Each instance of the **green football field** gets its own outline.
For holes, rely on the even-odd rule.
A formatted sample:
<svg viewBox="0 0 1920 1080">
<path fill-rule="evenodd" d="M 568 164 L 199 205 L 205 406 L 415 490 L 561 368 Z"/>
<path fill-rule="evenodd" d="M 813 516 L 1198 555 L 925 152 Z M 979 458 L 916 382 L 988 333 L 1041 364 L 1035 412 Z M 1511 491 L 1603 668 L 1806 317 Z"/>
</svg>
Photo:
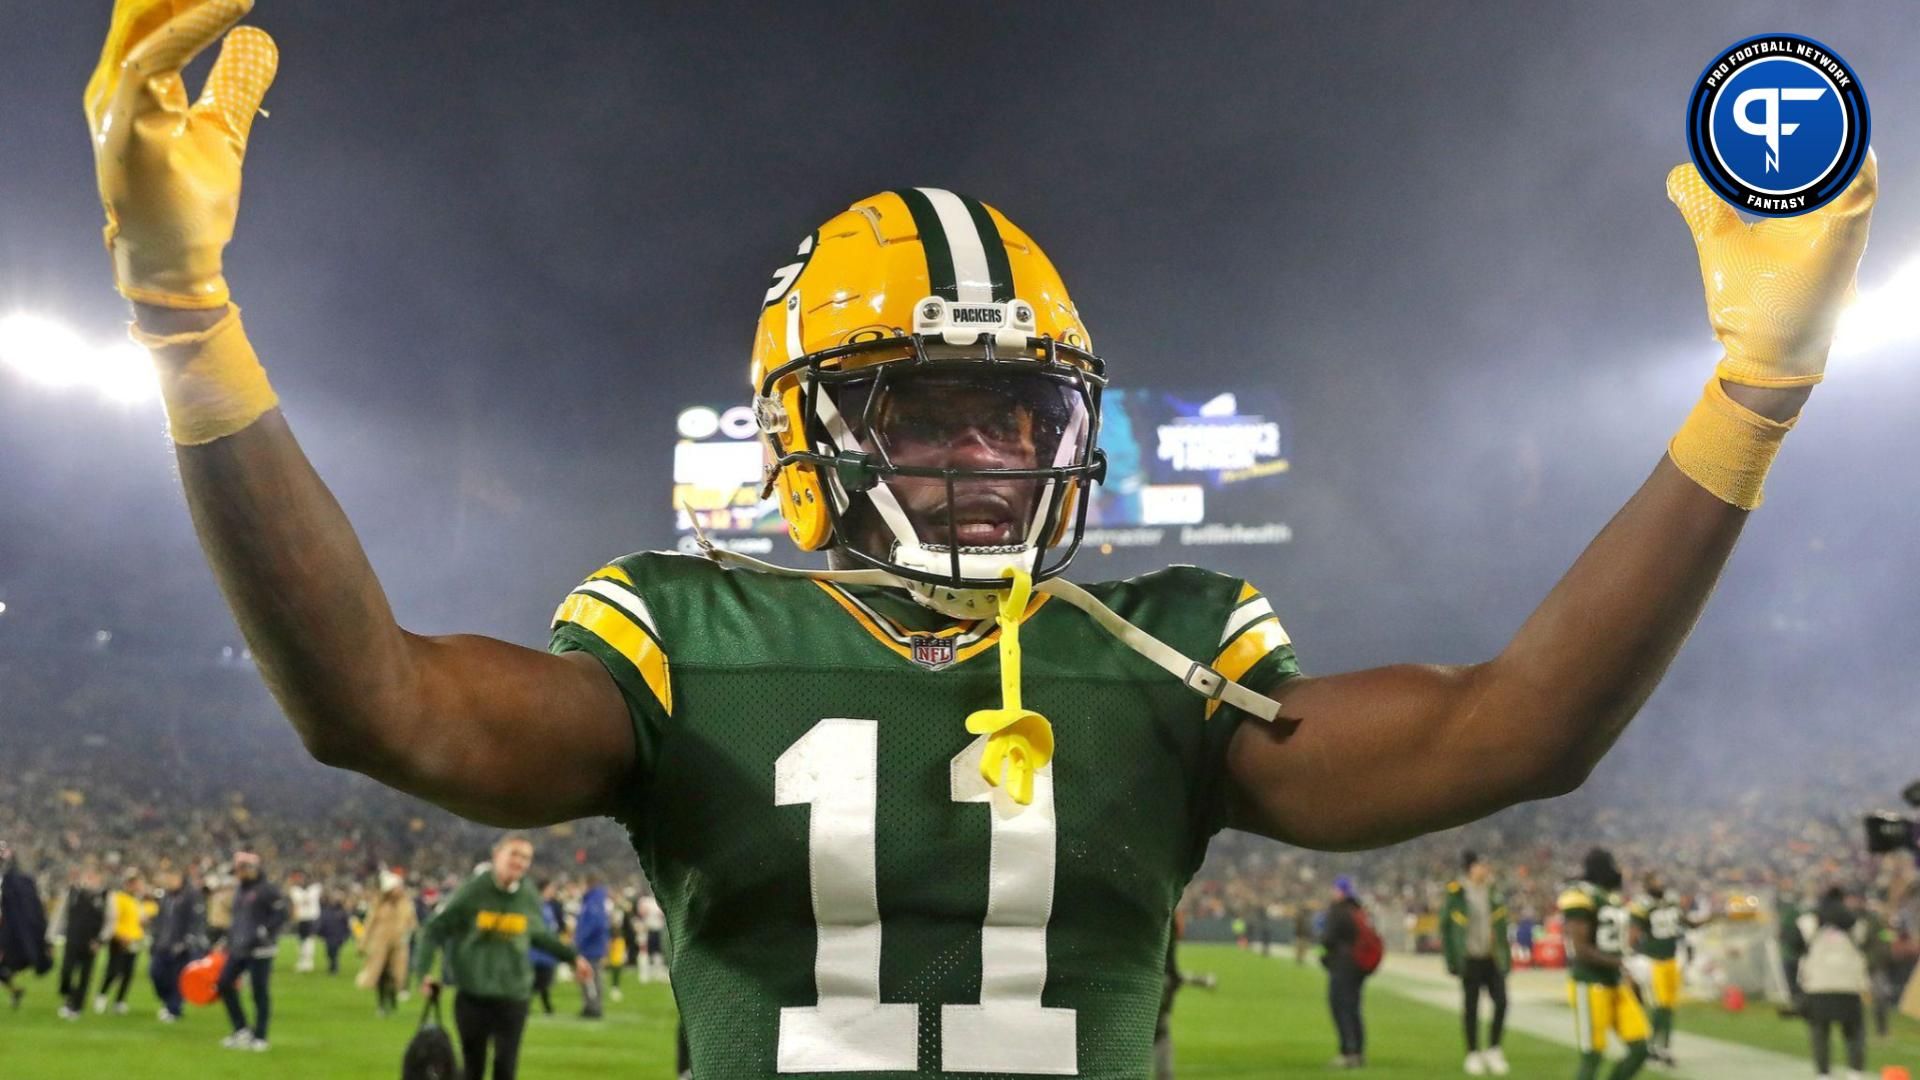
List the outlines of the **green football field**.
<svg viewBox="0 0 1920 1080">
<path fill-rule="evenodd" d="M 0 1012 L 0 1076 L 30 1080 L 131 1075 L 148 1079 L 397 1077 L 399 1058 L 419 1012 L 417 999 L 390 1019 L 375 1017 L 371 994 L 354 989 L 350 973 L 358 958 L 348 949 L 340 976 L 292 974 L 290 946 L 276 966 L 272 1049 L 263 1055 L 220 1049 L 227 1027 L 219 1006 L 191 1009 L 184 1022 L 161 1026 L 154 1017 L 157 1006 L 142 965 L 126 1016 L 93 1014 L 71 1023 L 57 1018 L 53 979 L 28 980 L 29 994 L 20 1013 Z M 1217 973 L 1219 989 L 1183 991 L 1175 1012 L 1178 1074 L 1183 1078 L 1253 1078 L 1320 1075 L 1335 1051 L 1319 967 L 1255 957 L 1224 946 L 1195 946 L 1182 950 L 1184 968 Z M 578 1020 L 579 993 L 570 983 L 555 987 L 556 1017 L 535 1016 L 526 1039 L 521 1075 L 528 1078 L 588 1076 L 671 1077 L 675 1015 L 668 990 L 661 984 L 638 986 L 628 973 L 624 1002 L 609 1002 L 605 1021 Z M 1455 1014 L 1375 990 L 1368 992 L 1369 1077 L 1459 1076 L 1459 1034 Z M 1689 1011 L 1682 1024 L 1725 1038 L 1801 1053 L 1801 1029 L 1753 1009 L 1740 1018 L 1702 1009 Z M 1515 1076 L 1559 1077 L 1572 1075 L 1572 1050 L 1514 1032 L 1506 1041 Z M 1920 1026 L 1908 1021 L 1897 1038 L 1920 1050 Z"/>
</svg>

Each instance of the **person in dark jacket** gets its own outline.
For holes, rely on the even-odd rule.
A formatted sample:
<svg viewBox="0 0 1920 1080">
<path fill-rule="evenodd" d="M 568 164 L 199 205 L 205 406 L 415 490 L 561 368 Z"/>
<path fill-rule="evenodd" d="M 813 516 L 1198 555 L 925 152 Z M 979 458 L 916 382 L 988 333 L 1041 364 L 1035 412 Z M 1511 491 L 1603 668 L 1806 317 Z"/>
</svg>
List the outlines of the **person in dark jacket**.
<svg viewBox="0 0 1920 1080">
<path fill-rule="evenodd" d="M 162 880 L 164 891 L 153 926 L 149 974 L 155 991 L 162 1003 L 158 1018 L 163 1024 L 179 1020 L 185 1007 L 179 987 L 180 977 L 187 965 L 200 957 L 207 949 L 203 889 L 198 870 L 190 867 L 186 872 L 173 871 Z"/>
<path fill-rule="evenodd" d="M 265 1051 L 268 1047 L 268 1028 L 271 1010 L 271 975 L 279 936 L 289 917 L 289 906 L 281 891 L 263 877 L 259 855 L 244 851 L 236 853 L 233 862 L 237 883 L 227 944 L 228 956 L 216 985 L 234 1030 L 221 1044 L 230 1049 Z M 248 975 L 256 1015 L 251 1028 L 236 985 L 243 974 Z"/>
<path fill-rule="evenodd" d="M 610 949 L 612 932 L 608 909 L 608 893 L 598 877 L 589 877 L 587 890 L 582 896 L 574 931 L 573 946 L 580 956 L 587 960 L 592 970 L 591 978 L 582 981 L 583 1006 L 581 1016 L 587 1019 L 600 1019 L 603 1011 L 600 973 Z"/>
<path fill-rule="evenodd" d="M 0 839 L 0 985 L 8 991 L 11 1009 L 19 1010 L 25 988 L 16 984 L 16 978 L 28 972 L 43 975 L 52 968 L 51 950 L 47 940 L 47 921 L 36 881 L 16 866 L 11 846 Z"/>
<path fill-rule="evenodd" d="M 88 867 L 81 871 L 66 893 L 61 916 L 64 940 L 59 977 L 62 1002 L 59 1012 L 60 1018 L 72 1020 L 82 1015 L 105 922 L 105 896 L 98 871 Z"/>
<path fill-rule="evenodd" d="M 529 958 L 534 970 L 533 995 L 539 998 L 544 1013 L 549 1016 L 554 1014 L 551 996 L 551 989 L 559 959 L 535 946 L 529 950 Z M 556 937 L 562 937 L 564 912 L 557 898 L 557 886 L 549 879 L 542 879 L 537 882 L 540 899 L 540 913 L 547 930 Z"/>
<path fill-rule="evenodd" d="M 316 931 L 326 953 L 328 975 L 339 974 L 339 956 L 345 944 L 352 936 L 351 921 L 342 896 L 336 891 L 328 890 L 321 900 Z"/>
<path fill-rule="evenodd" d="M 1323 964 L 1327 969 L 1329 1002 L 1339 1039 L 1339 1055 L 1331 1062 L 1335 1068 L 1361 1068 L 1364 1064 L 1365 1037 L 1362 1013 L 1362 992 L 1365 976 L 1354 957 L 1354 948 L 1358 933 L 1356 916 L 1360 909 L 1352 879 L 1343 875 L 1334 880 L 1335 899 L 1328 909 L 1322 934 Z"/>
</svg>

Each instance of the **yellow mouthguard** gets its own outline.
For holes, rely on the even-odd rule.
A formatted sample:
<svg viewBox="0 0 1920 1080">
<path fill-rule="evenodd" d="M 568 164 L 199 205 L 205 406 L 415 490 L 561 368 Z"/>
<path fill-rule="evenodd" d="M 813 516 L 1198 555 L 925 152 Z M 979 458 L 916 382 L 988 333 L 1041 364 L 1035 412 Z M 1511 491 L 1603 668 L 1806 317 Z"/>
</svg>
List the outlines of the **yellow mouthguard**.
<svg viewBox="0 0 1920 1080">
<path fill-rule="evenodd" d="M 1021 805 L 1031 804 L 1035 774 L 1049 763 L 1054 753 L 1054 738 L 1049 721 L 1041 714 L 1021 707 L 1021 655 L 1019 639 L 1020 617 L 1025 610 L 1032 588 L 1031 574 L 1019 568 L 1008 568 L 1004 573 L 1013 583 L 998 600 L 997 620 L 1001 634 L 999 646 L 1003 702 L 1001 708 L 980 710 L 969 715 L 966 724 L 969 733 L 990 735 L 981 760 L 981 772 L 988 784 L 1003 788 Z"/>
</svg>

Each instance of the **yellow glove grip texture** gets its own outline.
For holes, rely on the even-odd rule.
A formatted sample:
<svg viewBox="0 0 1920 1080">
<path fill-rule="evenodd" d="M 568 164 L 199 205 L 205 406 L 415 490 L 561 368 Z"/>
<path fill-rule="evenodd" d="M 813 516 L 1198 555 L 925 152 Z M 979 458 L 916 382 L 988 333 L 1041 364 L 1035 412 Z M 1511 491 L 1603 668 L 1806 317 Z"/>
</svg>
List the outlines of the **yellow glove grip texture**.
<svg viewBox="0 0 1920 1080">
<path fill-rule="evenodd" d="M 198 101 L 189 106 L 180 70 L 249 11 L 253 0 L 117 0 L 107 40 L 85 93 L 84 104 L 94 144 L 97 182 L 106 220 L 103 233 L 122 295 L 142 303 L 188 309 L 215 309 L 227 304 L 230 294 L 222 273 L 222 254 L 235 229 L 244 155 L 251 125 L 277 69 L 278 51 L 269 35 L 248 26 L 231 31 Z"/>
<path fill-rule="evenodd" d="M 202 445 L 241 431 L 278 404 L 277 397 L 244 332 L 237 306 L 218 322 L 204 331 L 170 335 L 153 335 L 133 326 L 129 335 L 153 354 L 166 408 L 172 440 L 179 445 Z"/>
<path fill-rule="evenodd" d="M 1798 419 L 1780 422 L 1762 416 L 1731 400 L 1716 375 L 1669 445 L 1669 456 L 1683 473 L 1724 502 L 1749 511 L 1762 505 L 1764 480 L 1785 436 Z"/>
<path fill-rule="evenodd" d="M 1791 218 L 1769 218 L 1747 225 L 1730 205 L 1712 191 L 1692 164 L 1677 165 L 1667 176 L 1667 194 L 1685 220 L 1696 244 L 1710 324 L 1725 353 L 1717 372 L 1726 381 L 1759 387 L 1807 386 L 1822 380 L 1837 318 L 1854 293 L 1856 269 L 1865 246 L 1878 187 L 1877 160 L 1870 150 L 1856 177 L 1839 196 L 1818 210 Z"/>
</svg>

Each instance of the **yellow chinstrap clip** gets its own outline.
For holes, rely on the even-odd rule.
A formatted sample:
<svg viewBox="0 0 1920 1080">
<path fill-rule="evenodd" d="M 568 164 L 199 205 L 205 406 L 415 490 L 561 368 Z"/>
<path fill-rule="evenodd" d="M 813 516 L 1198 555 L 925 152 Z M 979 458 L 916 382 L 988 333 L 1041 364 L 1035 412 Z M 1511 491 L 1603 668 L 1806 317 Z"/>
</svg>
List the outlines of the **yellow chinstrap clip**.
<svg viewBox="0 0 1920 1080">
<path fill-rule="evenodd" d="M 1025 612 L 1032 589 L 1032 576 L 1021 568 L 1008 568 L 1002 575 L 1012 580 L 1010 588 L 998 599 L 997 621 L 1001 635 L 999 646 L 1003 702 L 1001 708 L 980 710 L 970 714 L 965 722 L 969 733 L 990 735 L 981 760 L 981 774 L 990 786 L 1002 787 L 1019 805 L 1031 804 L 1035 774 L 1049 763 L 1054 753 L 1054 739 L 1050 723 L 1042 714 L 1021 707 L 1021 654 L 1019 636 L 1021 615 Z"/>
</svg>

